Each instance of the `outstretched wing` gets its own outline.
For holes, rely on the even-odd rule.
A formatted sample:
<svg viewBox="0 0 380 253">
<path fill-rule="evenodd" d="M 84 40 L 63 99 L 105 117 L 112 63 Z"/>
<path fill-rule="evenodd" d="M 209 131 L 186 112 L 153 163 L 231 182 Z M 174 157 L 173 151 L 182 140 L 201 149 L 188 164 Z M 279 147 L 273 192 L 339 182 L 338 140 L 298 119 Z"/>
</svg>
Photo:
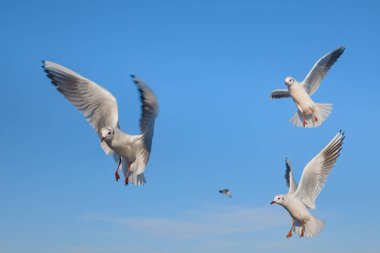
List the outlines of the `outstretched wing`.
<svg viewBox="0 0 380 253">
<path fill-rule="evenodd" d="M 292 171 L 292 167 L 289 160 L 286 157 L 285 163 L 286 161 L 286 169 L 285 178 L 287 185 L 289 188 L 289 194 L 295 192 L 297 189 L 297 184 L 294 179 Z"/>
<path fill-rule="evenodd" d="M 83 77 L 71 70 L 54 62 L 47 61 L 43 61 L 43 67 L 48 77 L 51 79 L 51 83 L 56 86 L 56 89 L 65 97 L 80 111 L 81 111 L 91 126 L 100 134 L 100 130 L 105 126 L 116 127 L 118 126 L 118 111 L 116 99 L 114 97 L 111 93 L 99 85 Z M 110 153 L 110 149 L 106 145 L 102 145 L 104 151 L 108 154 Z"/>
<path fill-rule="evenodd" d="M 144 159 L 146 164 L 149 158 L 150 153 L 152 144 L 152 140 L 154 132 L 154 128 L 155 120 L 158 115 L 159 108 L 157 99 L 155 95 L 151 89 L 141 80 L 132 74 L 131 77 L 135 83 L 139 91 L 142 104 L 142 113 L 140 121 L 140 129 L 142 134 L 143 148 L 143 153 Z"/>
<path fill-rule="evenodd" d="M 277 90 L 273 90 L 271 94 L 271 99 L 275 99 L 286 98 L 290 97 L 289 91 L 284 89 L 279 89 Z"/>
<path fill-rule="evenodd" d="M 341 47 L 324 56 L 316 62 L 316 63 L 306 77 L 303 82 L 305 86 L 306 91 L 308 92 L 311 97 L 319 87 L 323 78 L 324 78 L 329 70 L 332 66 L 338 59 L 343 53 L 345 49 L 344 47 Z"/>
<path fill-rule="evenodd" d="M 297 197 L 303 201 L 303 202 L 308 208 L 313 209 L 315 208 L 315 201 L 326 182 L 328 176 L 336 161 L 340 154 L 345 136 L 341 130 L 320 153 L 316 156 L 308 163 L 304 169 L 298 188 L 294 194 Z"/>
</svg>

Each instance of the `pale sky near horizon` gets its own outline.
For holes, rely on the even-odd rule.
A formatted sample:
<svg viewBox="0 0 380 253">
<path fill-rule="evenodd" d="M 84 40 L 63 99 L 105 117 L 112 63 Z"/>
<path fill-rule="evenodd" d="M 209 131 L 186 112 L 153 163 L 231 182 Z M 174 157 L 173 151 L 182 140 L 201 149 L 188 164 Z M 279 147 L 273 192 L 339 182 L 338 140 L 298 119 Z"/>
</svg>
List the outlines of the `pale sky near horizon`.
<svg viewBox="0 0 380 253">
<path fill-rule="evenodd" d="M 0 65 L 1 80 L 0 105 L 2 129 L 0 133 L 0 253 L 94 253 L 109 252 L 160 253 L 299 252 L 316 253 L 378 253 L 380 249 L 377 239 L 380 232 L 378 170 L 379 140 L 379 47 L 380 3 L 376 1 L 250 1 L 246 0 L 82 1 L 4 1 L 0 3 L 1 50 Z M 96 82 L 112 92 L 118 101 L 121 128 L 130 133 L 139 133 L 140 102 L 138 93 L 129 75 L 136 74 L 154 90 L 160 103 L 160 114 L 157 118 L 151 158 L 146 171 L 147 184 L 142 187 L 126 186 L 114 180 L 115 163 L 112 158 L 104 155 L 96 135 L 80 113 L 53 87 L 41 68 L 43 59 L 57 62 Z M 327 223 L 324 231 L 312 239 L 284 238 L 291 225 L 291 217 L 282 207 L 268 205 L 275 195 L 287 192 L 284 177 L 286 156 L 292 161 L 296 180 L 300 178 L 304 165 L 324 147 L 341 128 L 347 133 L 341 155 L 317 201 L 317 209 L 311 212 Z M 333 113 L 322 126 L 316 129 L 294 128 L 288 121 L 297 109 L 290 99 L 270 101 L 269 94 L 273 89 L 284 88 L 284 77 L 291 75 L 301 81 L 318 59 L 339 46 L 346 46 L 346 51 L 331 69 L 313 98 L 317 102 L 333 102 Z M 219 194 L 218 189 L 230 188 L 234 196 L 230 199 Z"/>
</svg>

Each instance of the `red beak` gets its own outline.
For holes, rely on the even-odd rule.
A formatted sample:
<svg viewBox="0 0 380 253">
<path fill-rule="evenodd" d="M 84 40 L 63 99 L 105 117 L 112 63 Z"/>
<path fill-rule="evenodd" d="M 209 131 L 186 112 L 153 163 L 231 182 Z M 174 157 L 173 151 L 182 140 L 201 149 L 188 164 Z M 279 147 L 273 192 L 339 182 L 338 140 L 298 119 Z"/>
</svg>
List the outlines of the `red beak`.
<svg viewBox="0 0 380 253">
<path fill-rule="evenodd" d="M 277 202 L 273 201 L 269 204 L 271 205 L 276 203 Z"/>
</svg>

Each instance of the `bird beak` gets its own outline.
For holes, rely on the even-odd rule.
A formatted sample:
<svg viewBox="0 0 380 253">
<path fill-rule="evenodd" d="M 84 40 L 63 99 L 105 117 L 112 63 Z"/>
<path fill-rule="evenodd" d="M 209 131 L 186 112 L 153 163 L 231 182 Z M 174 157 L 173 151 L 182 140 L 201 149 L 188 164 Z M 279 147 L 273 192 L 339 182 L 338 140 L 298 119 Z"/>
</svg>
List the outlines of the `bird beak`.
<svg viewBox="0 0 380 253">
<path fill-rule="evenodd" d="M 101 141 L 102 143 L 105 139 L 105 137 L 101 137 Z"/>
<path fill-rule="evenodd" d="M 273 201 L 269 204 L 271 205 L 276 203 L 277 202 Z"/>
</svg>

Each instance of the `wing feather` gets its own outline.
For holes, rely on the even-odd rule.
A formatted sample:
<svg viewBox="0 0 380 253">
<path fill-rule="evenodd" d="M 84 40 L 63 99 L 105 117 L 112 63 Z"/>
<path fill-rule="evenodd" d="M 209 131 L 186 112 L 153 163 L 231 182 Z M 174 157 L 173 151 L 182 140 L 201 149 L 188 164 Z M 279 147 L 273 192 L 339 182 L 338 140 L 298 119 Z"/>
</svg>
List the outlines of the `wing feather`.
<svg viewBox="0 0 380 253">
<path fill-rule="evenodd" d="M 289 188 L 289 194 L 295 192 L 297 189 L 297 184 L 294 179 L 294 177 L 292 171 L 292 167 L 290 162 L 291 161 L 286 158 L 286 162 L 285 160 L 286 166 L 286 170 L 285 177 L 286 183 Z"/>
<path fill-rule="evenodd" d="M 306 91 L 308 92 L 311 97 L 316 91 L 319 87 L 323 78 L 324 78 L 329 70 L 338 59 L 343 53 L 345 49 L 344 47 L 341 47 L 327 54 L 318 60 L 313 67 L 304 80 L 303 83 L 305 86 Z"/>
<path fill-rule="evenodd" d="M 315 209 L 315 201 L 325 184 L 328 176 L 333 167 L 337 160 L 340 154 L 345 136 L 344 132 L 340 131 L 321 152 L 310 161 L 305 167 L 297 190 L 294 194 L 296 197 L 300 198 L 307 207 L 311 209 Z"/>
<path fill-rule="evenodd" d="M 286 98 L 290 97 L 290 94 L 288 90 L 283 89 L 279 89 L 277 90 L 273 90 L 271 94 L 271 99 L 275 99 Z"/>
<path fill-rule="evenodd" d="M 154 128 L 155 120 L 158 115 L 159 108 L 157 99 L 155 95 L 151 89 L 141 80 L 137 77 L 131 74 L 131 77 L 135 83 L 140 93 L 140 97 L 142 104 L 142 114 L 140 120 L 140 129 L 142 134 L 143 154 L 144 163 L 146 164 L 148 162 L 151 150 L 153 134 L 154 134 Z"/>
<path fill-rule="evenodd" d="M 43 67 L 48 76 L 51 80 L 51 82 L 62 95 L 68 100 L 80 111 L 81 111 L 89 123 L 96 131 L 100 136 L 100 131 L 104 126 L 118 127 L 118 111 L 116 99 L 114 97 L 110 92 L 99 85 L 85 78 L 71 70 L 54 62 L 47 61 L 43 61 Z M 110 149 L 105 145 L 103 143 L 102 147 L 107 154 L 111 153 Z"/>
</svg>

